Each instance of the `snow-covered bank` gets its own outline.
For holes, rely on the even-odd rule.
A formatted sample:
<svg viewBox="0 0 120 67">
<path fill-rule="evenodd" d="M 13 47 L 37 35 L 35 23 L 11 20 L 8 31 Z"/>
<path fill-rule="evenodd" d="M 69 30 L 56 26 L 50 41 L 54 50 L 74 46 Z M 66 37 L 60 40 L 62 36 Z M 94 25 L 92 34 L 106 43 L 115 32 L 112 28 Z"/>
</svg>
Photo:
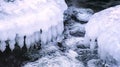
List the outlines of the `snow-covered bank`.
<svg viewBox="0 0 120 67">
<path fill-rule="evenodd" d="M 0 49 L 2 52 L 6 49 L 6 45 L 7 45 L 5 41 L 8 41 L 10 49 L 12 50 L 16 47 L 15 46 L 16 41 L 18 45 L 22 48 L 24 44 L 24 40 L 27 48 L 28 48 L 36 42 L 40 42 L 40 40 L 42 44 L 45 44 L 53 39 L 55 40 L 56 38 L 61 36 L 64 29 L 63 24 L 63 13 L 67 6 L 64 1 L 65 0 L 58 0 L 60 1 L 52 0 L 38 0 L 34 1 L 32 0 L 26 1 L 28 0 L 22 0 L 8 1 L 1 0 L 0 3 L 0 16 L 1 14 L 0 21 Z M 26 36 L 25 40 L 24 37 L 24 36 Z"/>
<path fill-rule="evenodd" d="M 91 18 L 87 24 L 85 30 L 86 28 L 86 37 L 87 35 L 88 39 L 91 39 L 90 44 L 91 48 L 94 49 L 95 45 L 96 45 L 95 40 L 97 40 L 98 47 L 98 51 L 101 59 L 107 62 L 108 63 L 113 64 L 110 66 L 114 67 L 114 63 L 115 65 L 118 64 L 118 66 L 117 67 L 119 66 L 120 62 L 120 57 L 119 59 L 120 53 L 119 54 L 120 48 L 120 28 L 119 30 L 120 24 L 120 5 L 117 5 L 117 6 L 109 8 L 94 14 Z"/>
</svg>

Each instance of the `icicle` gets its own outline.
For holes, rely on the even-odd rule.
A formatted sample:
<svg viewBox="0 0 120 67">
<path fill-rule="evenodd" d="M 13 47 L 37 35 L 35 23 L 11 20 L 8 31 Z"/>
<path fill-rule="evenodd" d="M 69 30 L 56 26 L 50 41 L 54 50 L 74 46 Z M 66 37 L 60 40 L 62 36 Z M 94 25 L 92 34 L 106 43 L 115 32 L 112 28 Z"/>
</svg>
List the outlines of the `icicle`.
<svg viewBox="0 0 120 67">
<path fill-rule="evenodd" d="M 58 35 L 61 35 L 61 28 L 60 24 L 61 23 L 57 24 L 56 28 L 57 26 L 57 31 Z"/>
<path fill-rule="evenodd" d="M 12 52 L 14 50 L 15 46 L 15 40 L 10 40 L 9 42 L 9 46 Z"/>
<path fill-rule="evenodd" d="M 40 32 L 38 31 L 39 32 L 35 32 L 34 35 L 35 42 L 39 42 L 40 40 Z"/>
<path fill-rule="evenodd" d="M 7 40 L 7 35 L 6 31 L 0 31 L 0 40 L 4 41 Z"/>
<path fill-rule="evenodd" d="M 52 26 L 51 30 L 52 29 L 51 33 L 52 31 L 52 37 L 53 41 L 55 38 L 56 40 L 57 32 L 56 26 Z"/>
<path fill-rule="evenodd" d="M 3 53 L 4 52 L 6 48 L 6 44 L 5 41 L 1 41 L 0 45 L 0 49 Z"/>
<path fill-rule="evenodd" d="M 25 42 L 26 44 L 27 49 L 29 49 L 31 45 L 31 41 L 30 36 L 26 36 Z"/>
<path fill-rule="evenodd" d="M 42 44 L 46 44 L 47 43 L 47 39 L 48 33 L 45 32 L 47 31 L 42 31 L 41 38 L 41 42 Z"/>
<path fill-rule="evenodd" d="M 52 29 L 48 30 L 48 42 L 51 42 L 52 37 L 52 33 L 51 30 Z"/>
<path fill-rule="evenodd" d="M 61 40 L 65 37 L 62 36 L 63 30 L 65 28 L 61 28 L 63 27 L 62 22 L 58 22 L 60 23 L 56 26 L 57 28 L 57 41 L 60 42 L 61 42 Z"/>
<path fill-rule="evenodd" d="M 59 35 L 61 36 L 58 36 L 56 40 L 58 41 L 56 42 L 62 42 L 63 38 L 64 40 L 64 35 Z"/>
<path fill-rule="evenodd" d="M 24 37 L 18 37 L 17 39 L 17 43 L 20 48 L 22 48 L 24 45 Z"/>
<path fill-rule="evenodd" d="M 35 36 L 33 35 L 30 36 L 31 46 L 34 46 L 35 42 Z"/>
</svg>

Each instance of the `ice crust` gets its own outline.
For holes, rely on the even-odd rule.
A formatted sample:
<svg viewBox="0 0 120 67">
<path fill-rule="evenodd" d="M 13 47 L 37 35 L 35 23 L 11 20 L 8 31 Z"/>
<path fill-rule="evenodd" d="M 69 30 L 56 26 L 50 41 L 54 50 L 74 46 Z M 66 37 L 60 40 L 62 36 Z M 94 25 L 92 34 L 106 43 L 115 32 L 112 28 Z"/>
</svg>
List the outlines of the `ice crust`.
<svg viewBox="0 0 120 67">
<path fill-rule="evenodd" d="M 14 43 L 16 41 L 21 48 L 23 47 L 24 36 L 26 36 L 26 43 L 28 49 L 33 42 L 37 41 L 42 41 L 42 44 L 46 44 L 49 40 L 50 42 L 52 38 L 57 38 L 55 37 L 60 36 L 64 29 L 63 26 L 63 11 L 67 9 L 67 5 L 65 4 L 64 0 L 58 0 L 60 1 L 54 0 L 28 0 L 30 1 L 24 0 L 16 0 L 13 2 L 5 2 L 4 0 L 0 0 L 0 18 L 0 42 L 1 40 L 0 47 L 1 45 L 0 49 L 2 51 L 6 50 L 5 49 L 5 45 L 2 45 L 6 40 L 14 41 L 13 42 L 10 42 L 9 45 L 12 51 L 14 48 Z M 42 30 L 42 33 L 40 33 L 40 30 Z M 34 33 L 37 32 L 37 34 Z M 35 38 L 35 41 L 34 40 Z"/>
<path fill-rule="evenodd" d="M 116 5 L 118 6 L 112 7 L 109 8 L 94 14 L 90 19 L 85 28 L 86 30 L 86 39 L 89 39 L 85 41 L 89 42 L 87 41 L 89 41 L 90 38 L 91 40 L 91 41 L 90 45 L 93 50 L 96 44 L 95 43 L 95 39 L 97 39 L 98 48 L 98 52 L 100 56 L 100 58 L 110 63 L 111 61 L 112 60 L 115 64 L 117 61 L 118 66 L 117 67 L 120 65 L 120 51 L 119 53 L 120 49 L 120 27 L 119 29 L 120 25 L 120 5 Z"/>
</svg>

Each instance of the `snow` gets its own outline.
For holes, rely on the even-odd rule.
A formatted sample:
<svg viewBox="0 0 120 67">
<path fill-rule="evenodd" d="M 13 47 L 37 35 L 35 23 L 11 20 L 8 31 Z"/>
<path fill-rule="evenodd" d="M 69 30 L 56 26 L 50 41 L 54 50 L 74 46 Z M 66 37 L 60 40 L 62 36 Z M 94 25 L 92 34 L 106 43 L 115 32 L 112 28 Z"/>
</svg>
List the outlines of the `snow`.
<svg viewBox="0 0 120 67">
<path fill-rule="evenodd" d="M 89 45 L 93 48 L 91 49 L 95 49 L 92 47 L 95 47 L 96 43 L 95 45 L 95 39 L 97 39 L 98 48 L 98 52 L 100 56 L 100 58 L 108 62 L 109 62 L 111 58 L 113 62 L 114 59 L 116 61 L 119 66 L 120 62 L 120 57 L 119 59 L 120 53 L 119 54 L 120 48 L 120 34 L 119 30 L 120 32 L 119 26 L 120 28 L 120 5 L 116 5 L 118 6 L 112 7 L 109 8 L 94 14 L 90 19 L 85 28 L 86 30 L 86 39 L 91 39 L 92 44 Z"/>
<path fill-rule="evenodd" d="M 24 41 L 23 37 L 25 36 L 30 37 L 30 39 L 29 41 L 26 37 L 27 41 L 26 39 L 28 45 L 27 46 L 28 49 L 30 47 L 31 43 L 30 41 L 34 41 L 33 42 L 35 41 L 31 39 L 35 37 L 36 41 L 41 41 L 39 40 L 41 37 L 42 44 L 45 44 L 53 38 L 55 38 L 60 35 L 63 31 L 63 11 L 67 9 L 67 5 L 65 4 L 64 0 L 58 0 L 60 1 L 52 0 L 35 0 L 37 1 L 29 0 L 30 1 L 24 0 L 16 0 L 12 2 L 13 1 L 8 2 L 3 0 L 0 0 L 0 16 L 1 14 L 0 21 L 0 33 L 1 33 L 0 37 L 0 41 L 7 41 L 5 40 L 17 41 L 19 46 L 22 48 L 23 46 L 23 41 Z M 12 51 L 14 47 L 10 44 L 11 48 Z M 34 35 L 35 32 L 39 33 L 41 35 L 36 34 Z M 19 37 L 20 38 L 16 38 L 16 33 Z M 40 28 L 42 31 L 42 33 L 40 33 Z M 31 36 L 32 36 L 34 37 L 31 38 Z M 3 49 L 0 50 L 4 51 Z M 38 38 L 36 37 L 37 35 L 38 37 Z M 58 32 L 57 30 L 58 28 Z M 49 35 L 48 33 L 49 31 Z M 56 27 L 57 26 L 59 27 Z M 52 32 L 54 33 L 51 33 Z M 16 39 L 18 40 L 15 40 Z"/>
<path fill-rule="evenodd" d="M 112 27 L 106 30 L 107 31 L 99 35 L 101 36 L 98 36 L 98 44 L 99 48 L 98 49 L 101 59 L 103 59 L 107 61 L 111 60 L 110 59 L 115 60 L 116 60 L 119 65 L 120 63 L 120 57 L 119 59 L 120 53 L 119 54 L 120 48 L 120 40 L 119 42 L 120 38 L 120 35 L 119 37 L 120 33 L 119 31 L 120 29 L 119 30 L 120 24 L 117 25 L 119 26 Z M 106 58 L 110 58 L 108 59 L 110 60 L 106 59 Z"/>
</svg>

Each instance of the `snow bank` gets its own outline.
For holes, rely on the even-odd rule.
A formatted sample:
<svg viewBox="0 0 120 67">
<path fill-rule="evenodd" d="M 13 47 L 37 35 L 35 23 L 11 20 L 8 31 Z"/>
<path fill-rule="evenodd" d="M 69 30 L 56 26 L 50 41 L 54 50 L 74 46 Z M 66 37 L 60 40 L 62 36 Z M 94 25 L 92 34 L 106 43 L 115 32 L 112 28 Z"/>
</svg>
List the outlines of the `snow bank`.
<svg viewBox="0 0 120 67">
<path fill-rule="evenodd" d="M 25 42 L 28 49 L 34 42 L 38 41 L 37 42 L 41 40 L 42 44 L 45 44 L 53 39 L 54 39 L 61 35 L 63 31 L 64 27 L 63 26 L 63 13 L 65 9 L 66 11 L 67 6 L 64 1 L 65 0 L 58 0 L 60 1 L 52 0 L 34 0 L 36 1 L 31 0 L 27 1 L 28 0 L 22 0 L 8 1 L 0 0 L 0 18 L 0 39 L 1 43 L 0 47 L 1 51 L 4 51 L 6 46 L 5 40 L 10 40 L 9 45 L 12 51 L 14 49 L 14 45 L 16 41 L 20 47 L 23 47 L 24 41 L 24 36 L 26 36 Z M 42 30 L 42 32 L 39 31 Z"/>
<path fill-rule="evenodd" d="M 87 39 L 91 39 L 91 41 L 95 41 L 95 40 L 99 35 L 100 34 L 105 31 L 110 27 L 119 22 L 119 19 L 118 21 L 120 13 L 119 12 L 120 10 L 119 9 L 120 7 L 118 6 L 115 7 L 112 7 L 102 11 L 94 14 L 90 19 L 86 26 L 85 25 L 86 34 L 87 35 L 85 35 Z M 113 22 L 116 20 L 117 20 L 117 22 Z"/>
<path fill-rule="evenodd" d="M 120 27 L 119 29 L 120 25 L 119 23 L 118 25 L 114 26 L 113 24 L 113 26 L 109 28 L 104 32 L 99 35 L 97 41 L 98 39 L 98 43 L 99 49 L 98 47 L 99 54 L 101 58 L 102 59 L 108 61 L 106 62 L 111 62 L 111 61 L 115 63 L 120 64 L 120 56 L 119 58 L 120 54 L 120 51 L 119 53 L 120 49 Z"/>
<path fill-rule="evenodd" d="M 117 63 L 120 63 L 120 57 L 119 59 L 120 53 L 119 54 L 120 48 L 120 28 L 119 30 L 120 24 L 120 5 L 114 7 L 112 7 L 99 12 L 94 14 L 91 18 L 86 26 L 86 36 L 88 37 L 85 37 L 91 39 L 92 45 L 91 43 L 91 48 L 94 48 L 95 44 L 95 39 L 97 39 L 98 43 L 98 48 L 101 59 L 106 60 L 108 61 L 109 59 L 110 61 L 111 57 L 113 62 L 113 59 L 117 61 Z"/>
</svg>

